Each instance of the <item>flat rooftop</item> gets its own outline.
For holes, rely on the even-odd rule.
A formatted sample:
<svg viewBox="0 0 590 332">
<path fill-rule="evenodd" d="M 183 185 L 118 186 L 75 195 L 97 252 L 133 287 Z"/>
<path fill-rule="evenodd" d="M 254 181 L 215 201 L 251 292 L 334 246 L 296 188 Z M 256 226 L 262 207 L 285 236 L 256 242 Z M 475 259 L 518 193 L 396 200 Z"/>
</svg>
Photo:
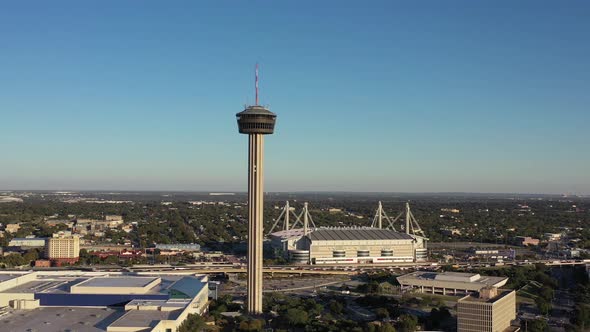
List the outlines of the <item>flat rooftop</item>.
<svg viewBox="0 0 590 332">
<path fill-rule="evenodd" d="M 38 332 L 49 331 L 86 331 L 90 332 L 101 331 L 105 331 L 109 325 L 124 315 L 125 313 L 122 309 L 100 308 L 87 308 L 43 307 L 32 310 L 13 310 L 0 317 L 0 331 L 34 331 Z"/>
<path fill-rule="evenodd" d="M 440 273 L 425 271 L 418 271 L 397 277 L 397 280 L 402 284 L 409 284 L 423 286 L 429 286 L 433 285 L 437 287 L 448 287 L 446 288 L 459 287 L 462 285 L 469 287 L 476 287 L 492 286 L 501 287 L 507 282 L 508 278 L 504 277 L 482 276 L 478 274 L 453 272 L 444 272 Z"/>
<path fill-rule="evenodd" d="M 167 293 L 168 288 L 182 278 L 182 275 L 169 275 L 140 277 L 136 276 L 117 276 L 109 277 L 86 275 L 71 276 L 67 275 L 38 275 L 36 279 L 2 291 L 0 293 L 41 293 L 64 294 L 71 294 L 71 286 L 86 287 L 130 287 L 125 285 L 133 284 L 131 287 L 141 287 L 149 282 L 148 279 L 153 280 L 159 277 L 162 278 L 160 283 L 148 290 L 147 294 L 160 294 Z M 88 286 L 87 281 L 96 280 L 89 284 L 93 286 Z M 121 282 L 120 279 L 126 279 L 130 282 Z M 136 278 L 142 279 L 135 282 Z M 113 279 L 119 279 L 115 282 Z M 19 276 L 15 274 L 13 277 Z"/>
<path fill-rule="evenodd" d="M 164 311 L 154 310 L 131 310 L 110 325 L 112 327 L 131 327 L 148 328 L 153 327 L 157 324 L 162 320 L 176 320 L 183 310 Z"/>
<path fill-rule="evenodd" d="M 23 275 L 24 274 L 0 274 L 0 282 L 3 282 Z"/>
<path fill-rule="evenodd" d="M 144 287 L 148 285 L 157 279 L 157 277 L 118 277 L 99 277 L 91 278 L 76 285 L 76 287 Z"/>
<path fill-rule="evenodd" d="M 12 288 L 7 289 L 1 292 L 0 293 L 36 293 L 49 292 L 53 290 L 57 292 L 66 292 L 66 288 L 65 286 L 68 284 L 68 281 L 60 281 L 45 279 L 39 279 L 24 283 Z M 67 290 L 69 290 L 68 286 Z"/>
<path fill-rule="evenodd" d="M 180 309 L 186 307 L 191 301 L 187 299 L 170 299 L 168 300 L 132 300 L 126 305 L 127 307 L 131 306 L 135 307 L 136 306 L 142 307 L 147 306 L 157 306 L 165 308 L 176 308 Z"/>
<path fill-rule="evenodd" d="M 512 290 L 501 290 L 498 294 L 498 295 L 490 299 L 486 299 L 482 298 L 479 297 L 479 294 L 471 294 L 459 300 L 461 302 L 470 302 L 489 303 L 493 303 L 501 299 L 514 291 Z"/>
<path fill-rule="evenodd" d="M 482 278 L 479 274 L 470 273 L 452 272 L 445 272 L 443 273 L 437 273 L 434 277 L 436 280 L 445 281 L 471 282 L 474 282 Z"/>
<path fill-rule="evenodd" d="M 409 240 L 414 239 L 411 235 L 387 229 L 381 229 L 369 227 L 351 228 L 344 228 L 319 228 L 309 234 L 310 239 L 313 241 L 342 241 L 377 240 Z"/>
</svg>

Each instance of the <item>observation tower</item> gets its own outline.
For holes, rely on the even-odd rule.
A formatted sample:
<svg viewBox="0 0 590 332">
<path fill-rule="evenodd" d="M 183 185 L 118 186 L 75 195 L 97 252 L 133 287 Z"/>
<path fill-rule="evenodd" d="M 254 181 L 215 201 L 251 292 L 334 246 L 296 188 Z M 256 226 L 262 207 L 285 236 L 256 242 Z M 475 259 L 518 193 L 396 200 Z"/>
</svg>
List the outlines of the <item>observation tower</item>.
<svg viewBox="0 0 590 332">
<path fill-rule="evenodd" d="M 263 106 L 259 105 L 258 90 L 258 65 L 256 65 L 255 76 L 255 105 L 247 106 L 244 111 L 236 114 L 239 133 L 248 135 L 249 139 L 248 168 L 248 239 L 247 262 L 247 309 L 249 313 L 254 314 L 262 313 L 263 254 L 263 194 L 264 170 L 263 166 L 264 160 L 264 135 L 273 134 L 276 119 L 276 115 Z"/>
</svg>

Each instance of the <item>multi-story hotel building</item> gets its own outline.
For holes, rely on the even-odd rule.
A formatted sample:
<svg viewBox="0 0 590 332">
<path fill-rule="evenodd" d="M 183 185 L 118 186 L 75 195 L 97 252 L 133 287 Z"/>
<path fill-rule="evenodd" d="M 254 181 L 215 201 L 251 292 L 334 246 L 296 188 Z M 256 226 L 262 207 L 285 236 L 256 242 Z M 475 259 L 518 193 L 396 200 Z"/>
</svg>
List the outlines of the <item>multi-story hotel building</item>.
<svg viewBox="0 0 590 332">
<path fill-rule="evenodd" d="M 45 250 L 47 258 L 57 265 L 76 263 L 79 259 L 80 243 L 80 238 L 77 236 L 69 235 L 61 233 L 55 233 L 52 238 L 47 239 Z"/>
</svg>

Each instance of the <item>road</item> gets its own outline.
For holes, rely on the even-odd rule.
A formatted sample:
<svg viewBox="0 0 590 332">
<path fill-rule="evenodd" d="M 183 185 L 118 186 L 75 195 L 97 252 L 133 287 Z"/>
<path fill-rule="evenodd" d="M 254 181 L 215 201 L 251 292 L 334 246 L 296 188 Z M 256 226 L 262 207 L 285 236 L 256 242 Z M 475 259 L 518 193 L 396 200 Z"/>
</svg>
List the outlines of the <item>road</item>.
<svg viewBox="0 0 590 332">
<path fill-rule="evenodd" d="M 302 265 L 276 265 L 264 267 L 264 272 L 272 274 L 326 274 L 341 275 L 361 273 L 366 271 L 377 270 L 383 270 L 419 268 L 428 268 L 437 269 L 442 265 L 437 262 L 410 262 L 406 263 L 371 263 L 347 265 L 338 264 Z M 245 264 L 233 264 L 229 263 L 225 264 L 213 263 L 209 265 L 201 263 L 175 267 L 168 265 L 143 265 L 126 268 L 118 268 L 94 266 L 92 270 L 99 271 L 104 271 L 123 270 L 131 272 L 170 272 L 192 274 L 198 273 L 202 274 L 215 273 L 246 273 Z M 506 266 L 517 265 L 528 265 L 540 263 L 549 266 L 583 265 L 590 264 L 590 260 L 541 260 L 527 261 L 507 261 L 501 264 Z M 480 267 L 490 267 L 494 264 L 483 262 L 457 262 L 452 265 L 459 268 Z"/>
<path fill-rule="evenodd" d="M 313 294 L 317 291 L 327 288 L 328 286 L 337 287 L 346 284 L 354 284 L 350 277 L 336 275 L 332 276 L 326 275 L 317 276 L 293 277 L 288 277 L 265 279 L 263 285 L 263 292 L 283 292 L 301 294 Z M 244 295 L 246 291 L 246 280 L 235 280 L 235 279 L 228 283 L 225 283 L 220 290 L 220 294 Z"/>
</svg>

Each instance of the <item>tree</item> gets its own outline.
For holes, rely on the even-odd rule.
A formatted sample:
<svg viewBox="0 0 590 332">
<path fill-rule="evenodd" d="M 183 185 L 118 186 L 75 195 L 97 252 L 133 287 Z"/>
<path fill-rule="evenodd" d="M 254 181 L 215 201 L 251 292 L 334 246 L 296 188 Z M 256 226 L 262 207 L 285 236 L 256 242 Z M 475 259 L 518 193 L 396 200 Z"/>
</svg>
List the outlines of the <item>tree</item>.
<svg viewBox="0 0 590 332">
<path fill-rule="evenodd" d="M 240 323 L 239 326 L 239 331 L 260 331 L 263 329 L 264 325 L 264 320 L 250 319 L 249 320 L 245 320 Z"/>
<path fill-rule="evenodd" d="M 574 324 L 582 330 L 584 330 L 588 327 L 590 327 L 590 308 L 586 305 L 582 304 L 577 306 L 576 307 L 574 311 L 574 316 L 572 319 L 572 323 Z"/>
<path fill-rule="evenodd" d="M 535 320 L 523 320 L 521 323 L 521 329 L 525 330 L 529 332 L 544 332 L 549 330 L 548 324 L 545 320 L 539 319 Z"/>
<path fill-rule="evenodd" d="M 342 312 L 344 307 L 343 304 L 335 300 L 332 300 L 329 305 L 329 308 L 332 313 L 336 315 L 338 315 Z"/>
<path fill-rule="evenodd" d="M 308 315 L 306 311 L 300 309 L 294 308 L 292 308 L 287 310 L 286 315 L 285 317 L 288 323 L 292 325 L 296 325 L 300 326 L 305 325 L 308 321 Z"/>
<path fill-rule="evenodd" d="M 103 263 L 106 264 L 118 264 L 119 262 L 119 257 L 117 256 L 111 255 L 104 258 Z"/>
<path fill-rule="evenodd" d="M 417 319 L 415 316 L 406 314 L 402 314 L 399 318 L 398 326 L 400 330 L 406 332 L 415 331 L 418 323 Z"/>
<path fill-rule="evenodd" d="M 384 323 L 376 329 L 376 332 L 396 332 L 396 330 L 392 325 L 388 323 Z"/>
<path fill-rule="evenodd" d="M 14 253 L 12 253 L 5 256 L 2 258 L 4 263 L 8 266 L 11 267 L 24 265 L 26 264 L 23 258 L 20 254 Z"/>
<path fill-rule="evenodd" d="M 383 308 L 377 308 L 375 311 L 375 313 L 378 319 L 382 319 L 389 318 L 389 313 L 387 309 Z"/>
<path fill-rule="evenodd" d="M 552 288 L 545 286 L 543 286 L 540 291 L 539 295 L 543 298 L 548 301 L 550 301 L 553 299 L 554 295 L 554 291 Z"/>
<path fill-rule="evenodd" d="M 432 309 L 428 320 L 426 320 L 426 328 L 433 330 L 438 330 L 444 327 L 448 327 L 453 324 L 455 320 L 452 316 L 449 310 L 445 306 L 440 308 L 434 308 Z"/>
<path fill-rule="evenodd" d="M 36 261 L 39 257 L 39 252 L 35 249 L 29 249 L 23 256 L 23 261 L 24 259 L 25 263 L 28 263 Z"/>
<path fill-rule="evenodd" d="M 202 330 L 205 325 L 205 321 L 200 315 L 196 314 L 189 314 L 187 317 L 178 328 L 178 332 L 197 332 Z"/>
<path fill-rule="evenodd" d="M 551 303 L 543 298 L 543 297 L 538 296 L 535 300 L 536 305 L 542 315 L 547 315 L 551 309 Z"/>
</svg>

